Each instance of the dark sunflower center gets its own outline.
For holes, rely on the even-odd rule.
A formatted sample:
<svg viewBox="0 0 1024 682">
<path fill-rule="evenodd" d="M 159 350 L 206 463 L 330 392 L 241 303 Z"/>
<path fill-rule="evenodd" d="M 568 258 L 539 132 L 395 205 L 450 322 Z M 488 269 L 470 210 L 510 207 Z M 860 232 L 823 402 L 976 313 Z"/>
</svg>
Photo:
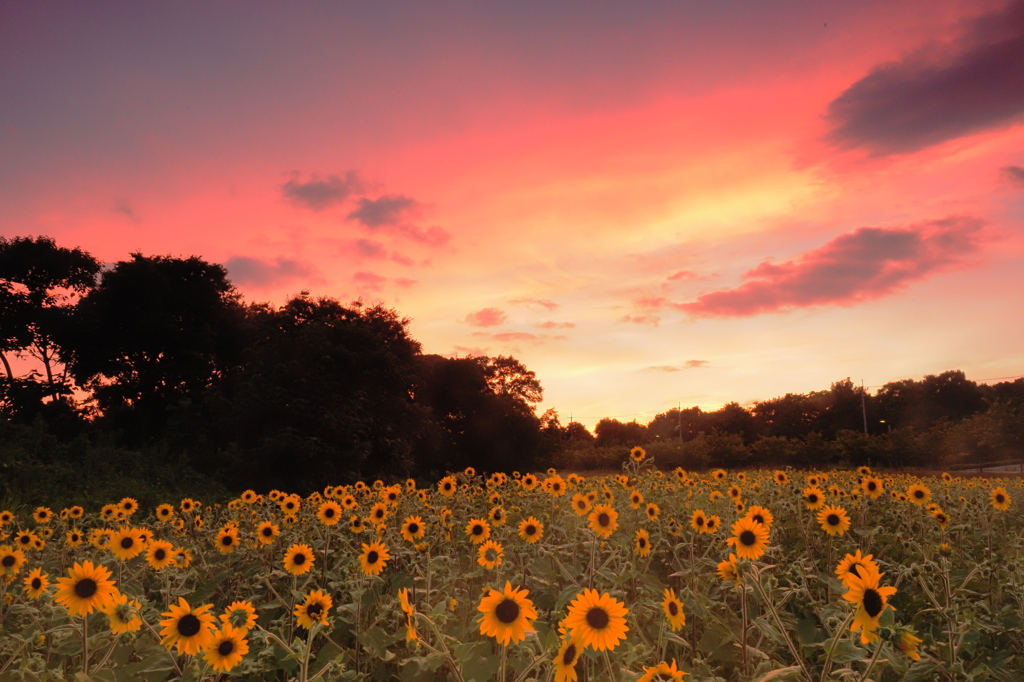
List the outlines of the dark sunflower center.
<svg viewBox="0 0 1024 682">
<path fill-rule="evenodd" d="M 610 525 L 610 516 L 606 513 L 599 514 L 597 519 L 600 526 L 604 527 Z"/>
<path fill-rule="evenodd" d="M 874 491 L 877 487 L 876 483 L 872 481 L 867 484 L 867 486 L 869 490 Z"/>
<path fill-rule="evenodd" d="M 371 565 L 376 563 L 379 559 L 379 555 L 377 551 L 370 551 L 368 554 L 366 559 L 367 563 Z"/>
<path fill-rule="evenodd" d="M 850 572 L 854 574 L 855 576 L 860 577 L 858 569 L 858 564 L 855 563 L 850 566 L 849 571 Z"/>
<path fill-rule="evenodd" d="M 818 499 L 817 495 L 813 494 L 812 494 L 808 496 L 808 501 L 813 504 L 813 503 L 817 503 Z"/>
<path fill-rule="evenodd" d="M 232 640 L 228 639 L 221 642 L 218 647 L 217 651 L 219 655 L 224 657 L 228 656 L 235 651 L 235 645 Z"/>
<path fill-rule="evenodd" d="M 335 514 L 335 510 L 332 508 L 326 508 L 324 512 L 325 517 L 330 518 L 332 518 Z"/>
<path fill-rule="evenodd" d="M 552 485 L 552 489 L 557 492 L 558 491 L 560 490 L 560 485 L 557 483 L 556 483 Z"/>
<path fill-rule="evenodd" d="M 514 623 L 518 618 L 520 614 L 520 607 L 516 601 L 506 598 L 495 607 L 495 615 L 499 621 L 507 625 Z"/>
<path fill-rule="evenodd" d="M 154 559 L 157 561 L 161 561 L 165 560 L 166 556 L 166 550 L 162 548 L 159 548 L 154 551 Z"/>
<path fill-rule="evenodd" d="M 8 554 L 3 557 L 1 564 L 6 568 L 13 567 L 16 561 L 16 557 L 12 554 Z"/>
<path fill-rule="evenodd" d="M 607 612 L 603 608 L 597 607 L 593 607 L 587 613 L 585 619 L 588 625 L 595 630 L 602 630 L 606 628 L 610 622 L 610 618 Z"/>
<path fill-rule="evenodd" d="M 273 535 L 273 531 L 271 527 L 267 527 L 263 528 L 262 533 L 265 537 L 269 537 Z"/>
<path fill-rule="evenodd" d="M 31 584 L 31 589 L 35 590 L 39 590 L 42 586 L 42 582 L 40 578 L 37 577 L 32 579 Z"/>
<path fill-rule="evenodd" d="M 82 599 L 88 599 L 95 595 L 98 590 L 98 585 L 92 578 L 82 578 L 74 584 L 74 591 L 77 596 Z"/>
<path fill-rule="evenodd" d="M 923 498 L 924 496 L 924 492 L 920 490 L 915 490 L 914 492 L 914 496 L 919 499 Z"/>
<path fill-rule="evenodd" d="M 472 530 L 472 534 L 475 535 L 481 535 L 483 532 L 483 526 L 478 524 L 477 524 L 473 526 Z"/>
<path fill-rule="evenodd" d="M 695 519 L 695 523 L 699 526 L 700 526 L 704 525 L 706 521 L 704 517 L 698 517 Z"/>
<path fill-rule="evenodd" d="M 1004 496 L 1000 494 L 996 496 L 996 501 L 1000 504 L 1002 504 L 1005 500 Z"/>
<path fill-rule="evenodd" d="M 226 546 L 230 546 L 233 542 L 233 538 L 229 535 L 225 535 L 222 539 L 222 544 Z"/>
<path fill-rule="evenodd" d="M 638 539 L 638 544 L 640 548 L 642 548 L 646 546 L 646 539 L 642 537 Z"/>
<path fill-rule="evenodd" d="M 410 523 L 408 527 L 408 532 L 411 534 L 416 534 L 419 530 L 419 525 L 416 523 Z"/>
<path fill-rule="evenodd" d="M 826 518 L 827 524 L 831 526 L 836 526 L 840 524 L 840 517 L 836 514 L 829 514 Z"/>
<path fill-rule="evenodd" d="M 311 619 L 315 619 L 319 617 L 323 610 L 323 605 L 318 602 L 314 602 L 307 607 L 306 612 Z"/>
<path fill-rule="evenodd" d="M 668 603 L 668 611 L 673 617 L 677 615 L 679 610 L 676 602 L 673 601 Z"/>
<path fill-rule="evenodd" d="M 756 535 L 753 531 L 749 530 L 745 530 L 740 533 L 739 538 L 740 542 L 744 545 L 749 547 L 755 545 L 757 541 Z"/>
<path fill-rule="evenodd" d="M 756 522 L 763 525 L 764 523 L 764 517 L 758 514 L 759 515 L 754 515 L 750 518 Z"/>
<path fill-rule="evenodd" d="M 201 627 L 201 622 L 198 617 L 193 614 L 189 613 L 181 617 L 177 624 L 177 630 L 179 635 L 183 637 L 191 637 L 197 635 Z"/>
<path fill-rule="evenodd" d="M 300 552 L 295 554 L 293 558 L 293 563 L 297 565 L 301 565 L 306 562 L 306 558 L 304 554 Z"/>
<path fill-rule="evenodd" d="M 864 593 L 862 601 L 865 612 L 872 618 L 876 617 L 883 609 L 883 600 L 880 594 L 876 590 L 868 588 Z"/>
<path fill-rule="evenodd" d="M 21 544 L 26 545 L 30 544 L 32 542 L 32 538 L 28 535 L 24 535 L 20 537 L 19 536 L 18 540 Z"/>
<path fill-rule="evenodd" d="M 534 535 L 536 532 L 536 527 L 532 525 L 528 525 L 525 529 L 525 533 L 528 535 Z"/>
</svg>

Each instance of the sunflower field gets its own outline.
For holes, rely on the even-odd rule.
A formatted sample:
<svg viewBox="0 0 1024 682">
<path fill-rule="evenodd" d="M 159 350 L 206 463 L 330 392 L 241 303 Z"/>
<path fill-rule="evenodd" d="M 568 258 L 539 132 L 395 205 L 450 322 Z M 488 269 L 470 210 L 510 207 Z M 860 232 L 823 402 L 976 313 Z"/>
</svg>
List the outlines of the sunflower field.
<svg viewBox="0 0 1024 682">
<path fill-rule="evenodd" d="M 711 681 L 1024 680 L 1024 564 L 1019 479 L 925 477 L 869 471 L 660 471 L 642 449 L 634 447 L 619 474 L 590 477 L 528 472 L 479 474 L 471 468 L 429 484 L 409 481 L 333 486 L 305 497 L 274 490 L 261 494 L 250 490 L 224 505 L 186 499 L 143 510 L 132 497 L 95 509 L 0 509 L 0 680 L 211 680 L 232 678 L 278 680 L 502 680 L 707 680 Z"/>
</svg>

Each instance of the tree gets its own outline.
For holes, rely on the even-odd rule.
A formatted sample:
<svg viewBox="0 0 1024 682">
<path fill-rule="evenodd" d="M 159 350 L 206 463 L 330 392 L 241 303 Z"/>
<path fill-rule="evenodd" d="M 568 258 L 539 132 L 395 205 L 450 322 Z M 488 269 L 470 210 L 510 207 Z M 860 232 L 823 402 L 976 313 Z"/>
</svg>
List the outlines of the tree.
<svg viewBox="0 0 1024 682">
<path fill-rule="evenodd" d="M 13 381 L 15 377 L 5 352 L 27 352 L 42 363 L 46 378 L 47 394 L 55 400 L 62 394 L 71 393 L 61 377 L 56 376 L 55 365 L 61 362 L 63 353 L 56 339 L 66 330 L 74 301 L 93 287 L 101 265 L 92 255 L 78 248 L 71 249 L 57 246 L 53 238 L 43 236 L 36 238 L 28 237 L 0 238 L 0 356 L 8 381 Z"/>
<path fill-rule="evenodd" d="M 510 356 L 500 356 L 496 358 L 482 356 L 474 358 L 484 369 L 485 380 L 488 386 L 495 394 L 510 397 L 532 411 L 536 404 L 542 401 L 543 395 L 543 390 L 540 383 L 536 378 L 535 372 L 528 370 L 520 361 Z"/>
<path fill-rule="evenodd" d="M 239 358 L 241 311 L 238 295 L 227 278 L 225 268 L 194 256 L 185 259 L 162 256 L 147 257 L 135 252 L 130 260 L 118 262 L 103 274 L 99 285 L 84 296 L 75 309 L 73 330 L 67 334 L 68 366 L 77 383 L 91 389 L 103 414 L 124 430 L 129 437 L 146 439 L 160 436 L 167 424 L 169 413 L 197 402 Z"/>
<path fill-rule="evenodd" d="M 228 372 L 220 388 L 214 415 L 222 431 L 218 446 L 229 453 L 223 463 L 235 479 L 253 487 L 283 487 L 306 492 L 324 487 L 325 482 L 342 482 L 363 475 L 406 473 L 412 470 L 411 446 L 423 427 L 424 411 L 414 403 L 415 373 L 420 344 L 408 335 L 408 320 L 381 306 L 365 307 L 358 303 L 347 306 L 332 298 L 312 298 L 305 293 L 288 301 L 284 306 L 252 305 L 246 311 L 247 344 L 239 365 Z"/>
<path fill-rule="evenodd" d="M 634 420 L 628 423 L 624 423 L 612 418 L 603 418 L 595 427 L 595 434 L 596 438 L 595 445 L 600 446 L 625 446 L 632 447 L 647 443 L 649 439 L 646 426 L 639 424 Z"/>
</svg>

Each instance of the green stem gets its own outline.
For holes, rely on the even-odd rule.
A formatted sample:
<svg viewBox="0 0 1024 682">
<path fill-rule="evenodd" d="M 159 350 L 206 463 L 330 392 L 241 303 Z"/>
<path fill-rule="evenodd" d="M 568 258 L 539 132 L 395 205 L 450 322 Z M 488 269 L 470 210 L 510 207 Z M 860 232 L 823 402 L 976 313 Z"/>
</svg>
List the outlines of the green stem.
<svg viewBox="0 0 1024 682">
<path fill-rule="evenodd" d="M 883 643 L 881 639 L 879 639 L 876 649 L 865 670 L 858 680 L 858 682 L 864 682 L 867 678 L 875 664 L 880 654 L 883 647 Z"/>
<path fill-rule="evenodd" d="M 839 640 L 842 637 L 855 615 L 856 611 L 851 611 L 841 627 L 836 631 L 826 655 L 822 672 L 819 682 L 825 682 L 832 665 L 832 657 Z"/>
<path fill-rule="evenodd" d="M 88 637 L 88 613 L 83 618 L 82 636 L 83 640 L 83 674 L 88 678 L 89 670 L 89 660 Z"/>
</svg>

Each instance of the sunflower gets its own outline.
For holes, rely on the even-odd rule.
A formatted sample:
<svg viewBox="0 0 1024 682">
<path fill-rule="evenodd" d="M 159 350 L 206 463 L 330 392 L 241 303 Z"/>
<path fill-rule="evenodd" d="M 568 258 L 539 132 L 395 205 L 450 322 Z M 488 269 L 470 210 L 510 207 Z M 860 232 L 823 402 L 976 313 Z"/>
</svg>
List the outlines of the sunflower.
<svg viewBox="0 0 1024 682">
<path fill-rule="evenodd" d="M 65 539 L 65 547 L 72 548 L 79 546 L 84 541 L 84 537 L 80 531 L 74 529 L 67 532 Z"/>
<path fill-rule="evenodd" d="M 275 524 L 269 521 L 263 521 L 257 526 L 256 537 L 260 544 L 266 546 L 273 543 L 274 541 L 280 533 L 280 528 Z"/>
<path fill-rule="evenodd" d="M 219 551 L 223 554 L 229 554 L 234 552 L 238 544 L 238 533 L 237 528 L 230 526 L 226 526 L 218 531 L 216 538 L 216 545 Z"/>
<path fill-rule="evenodd" d="M 301 575 L 308 572 L 312 569 L 315 562 L 315 556 L 311 546 L 304 544 L 293 544 L 286 552 L 283 562 L 285 570 L 295 576 Z"/>
<path fill-rule="evenodd" d="M 303 603 L 296 605 L 293 612 L 297 620 L 297 624 L 308 631 L 316 624 L 328 625 L 327 614 L 334 604 L 330 595 L 320 590 L 308 592 Z"/>
<path fill-rule="evenodd" d="M 378 502 L 371 507 L 371 508 L 368 520 L 378 524 L 384 521 L 388 517 L 389 513 L 387 504 L 383 502 Z"/>
<path fill-rule="evenodd" d="M 865 495 L 873 499 L 876 499 L 884 493 L 884 487 L 880 478 L 872 476 L 865 476 L 860 485 Z"/>
<path fill-rule="evenodd" d="M 452 497 L 455 493 L 457 489 L 457 482 L 454 476 L 449 475 L 441 479 L 438 484 L 439 492 L 446 497 Z"/>
<path fill-rule="evenodd" d="M 20 531 L 15 534 L 15 545 L 26 550 L 36 548 L 37 543 L 40 539 L 34 532 L 28 531 Z"/>
<path fill-rule="evenodd" d="M 995 509 L 1001 511 L 1007 511 L 1011 505 L 1012 499 L 1004 487 L 1000 486 L 992 490 L 989 497 L 991 506 Z"/>
<path fill-rule="evenodd" d="M 491 527 L 485 519 L 471 519 L 465 529 L 465 533 L 473 544 L 481 544 L 489 538 L 491 533 Z"/>
<path fill-rule="evenodd" d="M 906 630 L 900 633 L 897 642 L 897 648 L 912 660 L 919 661 L 921 657 L 917 650 L 919 645 L 923 641 L 914 635 L 912 631 Z"/>
<path fill-rule="evenodd" d="M 650 555 L 651 549 L 650 537 L 648 531 L 641 529 L 637 529 L 634 541 L 634 549 L 635 553 L 642 557 L 646 557 Z"/>
<path fill-rule="evenodd" d="M 705 533 L 705 526 L 707 521 L 707 517 L 704 511 L 699 509 L 692 513 L 690 521 L 690 525 L 693 530 L 700 533 Z"/>
<path fill-rule="evenodd" d="M 738 485 L 732 485 L 727 489 L 727 495 L 734 501 L 739 501 L 742 497 L 742 492 Z"/>
<path fill-rule="evenodd" d="M 712 477 L 719 481 L 724 481 L 727 476 L 726 471 L 722 469 L 718 469 L 712 472 Z"/>
<path fill-rule="evenodd" d="M 645 508 L 645 512 L 648 519 L 652 521 L 658 521 L 660 514 L 660 509 L 658 505 L 652 502 L 647 504 Z"/>
<path fill-rule="evenodd" d="M 781 486 L 789 482 L 789 478 L 785 471 L 780 470 L 776 470 L 773 474 L 773 478 L 776 483 Z"/>
<path fill-rule="evenodd" d="M 681 630 L 685 626 L 686 620 L 682 602 L 676 596 L 674 589 L 669 588 L 664 591 L 665 598 L 661 603 L 670 627 L 673 632 Z"/>
<path fill-rule="evenodd" d="M 502 592 L 490 587 L 489 594 L 483 597 L 477 609 L 483 614 L 480 620 L 480 634 L 487 636 L 493 636 L 502 646 L 525 640 L 525 631 L 532 628 L 533 622 L 537 617 L 537 612 L 531 600 L 526 597 L 530 591 L 512 587 L 508 580 Z"/>
<path fill-rule="evenodd" d="M 941 530 L 945 531 L 949 523 L 950 519 L 948 515 L 940 509 L 938 509 L 931 512 L 933 518 L 939 526 Z"/>
<path fill-rule="evenodd" d="M 113 634 L 118 635 L 128 632 L 140 631 L 142 625 L 142 620 L 140 616 L 141 604 L 136 600 L 123 593 L 118 593 L 102 611 L 107 615 L 110 628 Z"/>
<path fill-rule="evenodd" d="M 589 526 L 598 537 L 607 538 L 611 536 L 618 526 L 617 522 L 618 514 L 614 508 L 609 505 L 600 504 L 595 506 L 588 517 Z"/>
<path fill-rule="evenodd" d="M 161 540 L 157 540 L 149 544 L 146 549 L 146 561 L 153 569 L 159 571 L 175 564 L 173 545 L 169 542 Z"/>
<path fill-rule="evenodd" d="M 921 483 L 909 485 L 906 494 L 907 498 L 915 505 L 922 506 L 928 503 L 931 499 L 931 492 L 929 488 Z"/>
<path fill-rule="evenodd" d="M 179 597 L 179 604 L 169 606 L 169 610 L 160 614 L 165 618 L 160 623 L 161 628 L 162 644 L 169 649 L 176 646 L 179 655 L 184 654 L 194 655 L 208 646 L 213 639 L 217 620 L 210 612 L 212 605 L 208 604 L 193 609 L 183 597 Z"/>
<path fill-rule="evenodd" d="M 722 582 L 734 581 L 738 587 L 742 582 L 740 578 L 737 563 L 737 558 L 735 554 L 730 553 L 729 557 L 718 564 L 716 569 L 716 573 Z"/>
<path fill-rule="evenodd" d="M 750 518 L 744 517 L 732 525 L 732 537 L 728 538 L 727 543 L 733 545 L 739 558 L 755 560 L 761 557 L 765 552 L 769 537 L 767 529 L 761 524 Z"/>
<path fill-rule="evenodd" d="M 575 667 L 584 648 L 578 638 L 574 637 L 567 637 L 562 640 L 561 645 L 556 656 L 552 662 L 554 666 L 554 682 L 575 682 L 578 678 Z"/>
<path fill-rule="evenodd" d="M 721 525 L 721 520 L 719 516 L 715 515 L 707 518 L 705 522 L 704 532 L 710 534 L 717 533 Z"/>
<path fill-rule="evenodd" d="M 825 503 L 825 495 L 818 487 L 812 486 L 803 490 L 802 494 L 805 506 L 809 510 L 816 510 L 822 507 Z"/>
<path fill-rule="evenodd" d="M 849 591 L 842 597 L 858 606 L 851 628 L 852 632 L 861 631 L 861 644 L 867 644 L 874 641 L 878 638 L 876 631 L 879 626 L 879 617 L 887 605 L 887 598 L 898 591 L 893 586 L 880 587 L 879 582 L 882 575 L 874 565 L 869 565 L 860 571 L 860 575 L 847 578 L 846 583 Z"/>
<path fill-rule="evenodd" d="M 612 650 L 626 637 L 625 633 L 629 630 L 625 620 L 628 610 L 622 603 L 611 597 L 608 593 L 600 594 L 595 590 L 588 588 L 578 595 L 569 605 L 565 624 L 573 636 L 578 636 L 584 646 L 589 646 L 599 651 Z"/>
<path fill-rule="evenodd" d="M 340 521 L 342 513 L 342 509 L 340 505 L 332 500 L 328 500 L 320 505 L 317 513 L 317 517 L 320 522 L 325 525 L 330 526 L 336 525 Z"/>
<path fill-rule="evenodd" d="M 351 494 L 346 494 L 341 497 L 341 504 L 344 509 L 350 511 L 358 506 L 358 502 L 355 497 Z"/>
<path fill-rule="evenodd" d="M 57 578 L 58 587 L 54 599 L 72 615 L 80 615 L 85 616 L 108 605 L 118 592 L 109 570 L 100 565 L 95 565 L 89 560 L 76 564 L 68 570 L 68 577 Z"/>
<path fill-rule="evenodd" d="M 238 631 L 247 632 L 255 626 L 257 619 L 256 611 L 251 602 L 243 600 L 239 601 L 235 601 L 228 605 L 219 617 L 220 621 L 224 624 L 229 625 Z"/>
<path fill-rule="evenodd" d="M 839 563 L 835 571 L 838 578 L 846 584 L 849 577 L 860 577 L 866 569 L 873 568 L 877 572 L 878 568 L 876 563 L 873 560 L 873 554 L 862 555 L 860 548 L 853 554 L 847 554 Z"/>
<path fill-rule="evenodd" d="M 2 526 L 12 522 L 15 518 L 13 513 L 8 510 L 0 511 L 0 526 Z"/>
<path fill-rule="evenodd" d="M 644 449 L 638 446 L 631 449 L 629 455 L 631 460 L 635 462 L 642 462 L 646 456 L 646 453 Z"/>
<path fill-rule="evenodd" d="M 589 512 L 591 508 L 591 502 L 587 497 L 581 493 L 576 493 L 571 500 L 571 505 L 577 516 L 583 516 Z"/>
<path fill-rule="evenodd" d="M 541 485 L 544 491 L 554 497 L 559 497 L 565 494 L 567 490 L 565 482 L 560 475 L 553 474 L 544 479 Z"/>
<path fill-rule="evenodd" d="M 30 572 L 23 581 L 25 592 L 27 597 L 34 600 L 39 599 L 46 590 L 49 585 L 48 575 L 43 573 L 41 568 L 37 567 Z"/>
<path fill-rule="evenodd" d="M 492 540 L 488 540 L 478 547 L 478 554 L 477 563 L 487 569 L 492 570 L 503 563 L 503 559 L 504 553 L 501 545 Z"/>
<path fill-rule="evenodd" d="M 384 543 L 379 541 L 375 541 L 369 544 L 363 543 L 362 546 L 363 551 L 359 558 L 362 572 L 366 575 L 378 575 L 384 568 L 390 557 L 389 551 Z"/>
<path fill-rule="evenodd" d="M 24 553 L 19 549 L 15 549 L 8 545 L 0 546 L 0 575 L 16 575 L 26 560 Z"/>
<path fill-rule="evenodd" d="M 162 504 L 155 508 L 155 514 L 158 520 L 165 523 L 169 521 L 174 517 L 175 509 L 171 504 Z"/>
<path fill-rule="evenodd" d="M 747 509 L 746 517 L 751 519 L 761 524 L 769 531 L 774 520 L 773 516 L 769 510 L 761 506 L 755 505 Z"/>
<path fill-rule="evenodd" d="M 245 636 L 247 631 L 234 629 L 230 624 L 224 624 L 220 630 L 215 632 L 210 642 L 205 648 L 204 658 L 215 671 L 222 672 L 228 672 L 236 666 L 249 651 L 249 647 Z"/>
<path fill-rule="evenodd" d="M 425 528 L 421 516 L 410 516 L 405 519 L 401 529 L 401 536 L 410 543 L 414 543 L 425 536 Z"/>
<path fill-rule="evenodd" d="M 503 507 L 499 505 L 495 505 L 490 511 L 488 515 L 489 521 L 496 526 L 503 525 L 506 520 L 506 513 Z"/>
<path fill-rule="evenodd" d="M 122 514 L 126 517 L 133 515 L 139 509 L 139 504 L 137 500 L 129 497 L 125 497 L 119 502 L 118 507 Z"/>
<path fill-rule="evenodd" d="M 640 505 L 643 503 L 644 499 L 643 495 L 638 491 L 634 490 L 630 495 L 630 506 L 634 509 L 639 509 Z"/>
<path fill-rule="evenodd" d="M 675 658 L 671 663 L 663 662 L 659 663 L 655 666 L 645 668 L 643 674 L 636 682 L 665 682 L 681 680 L 688 674 L 683 671 L 679 670 Z"/>
<path fill-rule="evenodd" d="M 819 511 L 816 518 L 823 530 L 830 535 L 838 536 L 844 534 L 850 527 L 850 520 L 844 508 L 833 505 L 825 505 Z"/>
<path fill-rule="evenodd" d="M 544 532 L 544 527 L 542 523 L 532 516 L 521 522 L 518 527 L 518 535 L 529 544 L 535 544 L 540 540 Z"/>
<path fill-rule="evenodd" d="M 186 498 L 181 501 L 180 506 L 181 511 L 186 513 L 193 512 L 201 506 L 198 503 L 190 498 Z"/>
<path fill-rule="evenodd" d="M 49 524 L 53 517 L 53 512 L 50 508 L 39 506 L 32 515 L 33 520 L 38 524 Z"/>
</svg>

